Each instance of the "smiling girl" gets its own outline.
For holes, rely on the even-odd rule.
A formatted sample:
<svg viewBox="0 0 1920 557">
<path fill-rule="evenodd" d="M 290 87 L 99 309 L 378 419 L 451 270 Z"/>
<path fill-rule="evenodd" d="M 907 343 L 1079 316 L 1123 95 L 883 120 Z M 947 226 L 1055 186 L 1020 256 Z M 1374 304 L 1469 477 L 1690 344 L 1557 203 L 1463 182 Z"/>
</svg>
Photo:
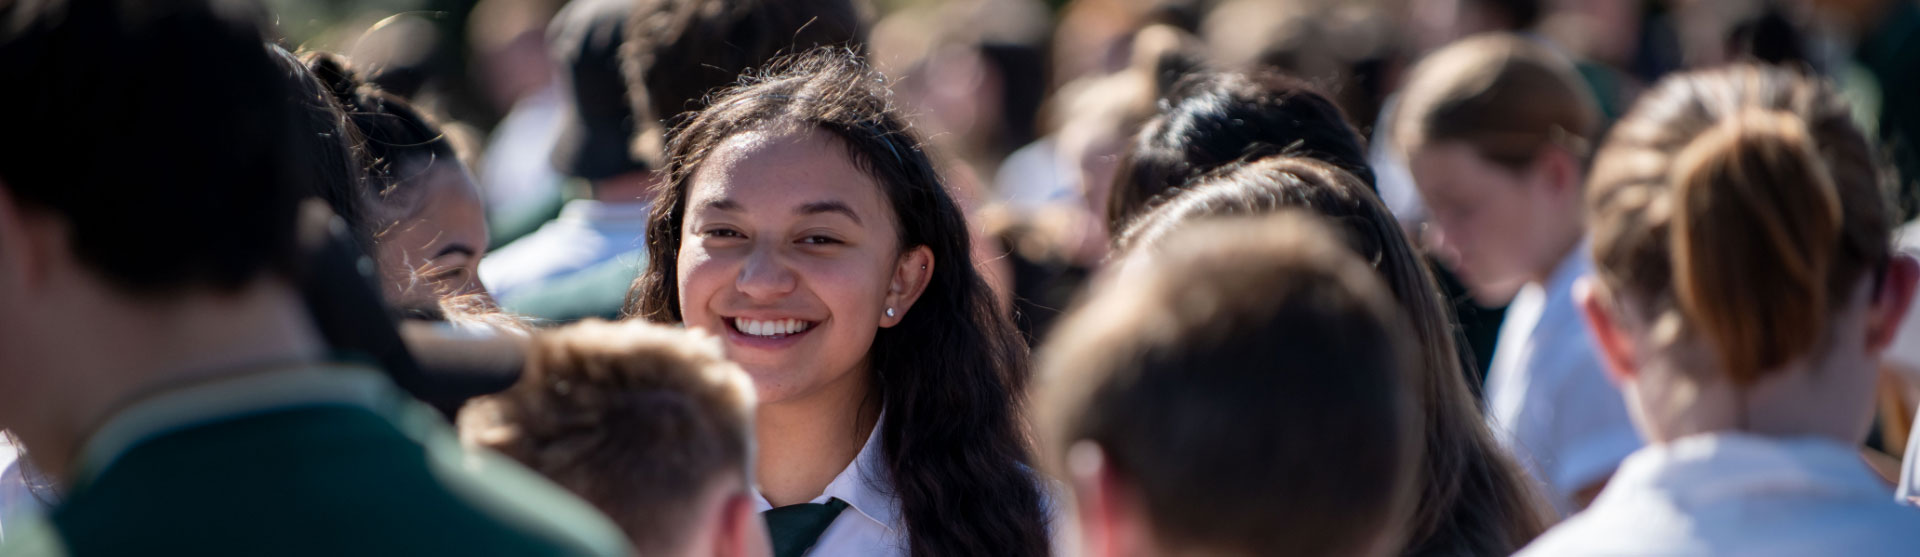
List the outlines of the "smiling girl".
<svg viewBox="0 0 1920 557">
<path fill-rule="evenodd" d="M 669 177 L 648 223 L 649 266 L 630 293 L 629 312 L 653 322 L 680 323 L 721 336 L 727 354 L 753 377 L 758 395 L 756 476 L 759 500 L 773 534 L 776 555 L 883 555 L 1038 555 L 1047 553 L 1046 505 L 1029 457 L 1016 397 L 1026 381 L 1025 347 L 971 261 L 967 223 L 924 152 L 892 107 L 879 77 L 846 52 L 828 49 L 776 63 L 773 69 L 718 98 L 675 133 L 669 145 Z"/>
</svg>

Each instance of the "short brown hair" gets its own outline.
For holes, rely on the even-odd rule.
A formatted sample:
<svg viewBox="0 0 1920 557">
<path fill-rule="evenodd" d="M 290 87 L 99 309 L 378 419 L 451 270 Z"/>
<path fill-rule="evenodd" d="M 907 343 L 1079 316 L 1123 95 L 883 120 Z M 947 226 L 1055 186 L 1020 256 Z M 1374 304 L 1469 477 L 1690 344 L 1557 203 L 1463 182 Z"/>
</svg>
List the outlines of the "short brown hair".
<svg viewBox="0 0 1920 557">
<path fill-rule="evenodd" d="M 1598 103 L 1570 60 L 1539 40 L 1508 33 L 1488 33 L 1460 40 L 1427 56 L 1409 73 L 1395 117 L 1394 132 L 1403 150 L 1446 141 L 1463 141 L 1484 158 L 1508 168 L 1521 168 L 1533 162 L 1544 146 L 1561 146 L 1583 162 L 1591 153 L 1591 145 L 1602 127 Z"/>
<path fill-rule="evenodd" d="M 1175 233 L 1139 267 L 1130 265 L 1101 285 L 1068 317 L 1042 354 L 1036 409 L 1052 467 L 1064 467 L 1066 449 L 1084 440 L 1101 447 L 1114 473 L 1139 490 L 1156 538 L 1166 545 L 1231 554 L 1341 555 L 1399 550 L 1411 504 L 1420 418 L 1413 401 L 1416 346 L 1390 295 L 1364 263 L 1330 238 L 1334 234 L 1308 214 L 1291 212 L 1259 218 L 1200 223 Z"/>
<path fill-rule="evenodd" d="M 1415 456 L 1420 497 L 1408 522 L 1409 554 L 1505 555 L 1517 551 L 1547 528 L 1546 503 L 1533 491 L 1529 477 L 1491 435 L 1465 377 L 1475 363 L 1459 352 L 1456 321 L 1428 268 L 1389 210 L 1354 176 L 1316 159 L 1282 156 L 1227 167 L 1134 221 L 1117 243 L 1122 250 L 1147 250 L 1176 230 L 1213 219 L 1296 210 L 1312 211 L 1334 227 L 1337 237 L 1326 239 L 1346 246 L 1381 278 L 1412 326 L 1420 371 L 1407 385 L 1414 393 L 1417 408 L 1425 415 L 1423 449 Z"/>
<path fill-rule="evenodd" d="M 1862 276 L 1890 258 L 1890 217 L 1885 170 L 1843 98 L 1828 84 L 1785 69 L 1736 66 L 1669 76 L 1647 92 L 1613 132 L 1596 159 L 1588 189 L 1588 220 L 1597 275 L 1606 287 L 1642 309 L 1647 323 L 1672 322 L 1661 343 L 1690 337 L 1704 340 L 1734 385 L 1745 385 L 1825 342 L 1828 318 Z"/>
<path fill-rule="evenodd" d="M 723 358 L 718 340 L 704 334 L 634 321 L 612 323 L 595 319 L 537 334 L 529 345 L 525 375 L 511 390 L 472 401 L 459 415 L 462 440 L 498 451 L 517 460 L 594 504 L 621 526 L 642 554 L 669 550 L 686 541 L 690 509 L 716 481 L 730 475 L 746 480 L 751 469 L 753 390 L 747 374 Z"/>
</svg>

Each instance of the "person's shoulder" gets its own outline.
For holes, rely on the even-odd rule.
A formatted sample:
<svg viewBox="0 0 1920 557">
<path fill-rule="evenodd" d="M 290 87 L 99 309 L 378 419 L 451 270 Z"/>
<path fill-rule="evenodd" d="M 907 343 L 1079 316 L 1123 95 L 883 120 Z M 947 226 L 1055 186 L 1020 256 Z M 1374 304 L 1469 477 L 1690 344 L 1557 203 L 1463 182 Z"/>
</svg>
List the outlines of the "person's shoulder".
<svg viewBox="0 0 1920 557">
<path fill-rule="evenodd" d="M 530 539 L 533 547 L 544 547 L 556 555 L 626 555 L 631 553 L 624 536 L 612 522 L 587 503 L 533 472 L 505 458 L 485 450 L 463 448 L 446 424 L 424 407 L 404 418 L 410 422 L 404 425 L 426 450 L 427 464 L 440 481 L 440 486 L 465 506 L 481 514 L 487 522 Z"/>
</svg>

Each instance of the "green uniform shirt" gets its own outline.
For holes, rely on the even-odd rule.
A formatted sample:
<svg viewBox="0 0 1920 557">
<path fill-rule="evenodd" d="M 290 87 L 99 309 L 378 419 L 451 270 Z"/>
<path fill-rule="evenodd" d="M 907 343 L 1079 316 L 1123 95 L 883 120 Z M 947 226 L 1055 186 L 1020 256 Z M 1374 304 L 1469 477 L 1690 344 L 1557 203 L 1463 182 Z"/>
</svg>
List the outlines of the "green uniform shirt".
<svg viewBox="0 0 1920 557">
<path fill-rule="evenodd" d="M 463 451 L 450 429 L 435 413 L 399 392 L 383 375 L 368 369 L 343 366 L 312 366 L 257 374 L 167 393 L 119 412 L 83 446 L 73 487 L 42 523 L 9 534 L 0 555 L 620 555 L 631 553 L 617 529 L 589 506 L 528 471 L 490 453 Z"/>
</svg>

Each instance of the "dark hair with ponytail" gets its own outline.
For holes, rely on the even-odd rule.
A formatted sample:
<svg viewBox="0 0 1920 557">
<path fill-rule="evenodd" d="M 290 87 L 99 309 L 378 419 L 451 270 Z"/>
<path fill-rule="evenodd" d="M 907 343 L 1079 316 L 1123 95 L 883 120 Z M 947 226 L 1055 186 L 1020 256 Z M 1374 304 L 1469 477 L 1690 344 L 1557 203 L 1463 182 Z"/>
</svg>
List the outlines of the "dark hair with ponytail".
<svg viewBox="0 0 1920 557">
<path fill-rule="evenodd" d="M 371 186 L 376 200 L 385 201 L 394 195 L 404 193 L 410 179 L 431 170 L 436 163 L 458 161 L 452 144 L 436 123 L 399 96 L 389 93 L 366 81 L 340 56 L 323 52 L 311 52 L 302 56 L 307 68 L 329 91 L 363 141 L 361 145 Z"/>
<path fill-rule="evenodd" d="M 896 327 L 878 329 L 869 355 L 871 379 L 888 417 L 878 430 L 883 458 L 908 531 L 908 545 L 913 555 L 1044 555 L 1049 549 L 1039 478 L 1028 466 L 1029 448 L 1019 401 L 1027 379 L 1026 347 L 1009 318 L 970 261 L 971 251 L 967 222 L 930 160 L 891 103 L 883 78 L 845 49 L 823 48 L 783 60 L 718 97 L 673 134 L 668 146 L 668 178 L 653 209 L 647 232 L 649 265 L 630 293 L 628 313 L 654 322 L 679 323 L 682 318 L 676 279 L 688 190 L 693 174 L 730 137 L 757 131 L 823 130 L 840 141 L 853 164 L 875 178 L 894 211 L 903 250 L 925 245 L 938 263 L 924 294 Z"/>
<path fill-rule="evenodd" d="M 1891 221 L 1883 171 L 1866 136 L 1854 125 L 1848 104 L 1828 84 L 1782 68 L 1736 66 L 1669 77 L 1647 93 L 1617 126 L 1596 159 L 1590 184 L 1588 217 L 1598 277 L 1612 290 L 1645 311 L 1649 322 L 1677 316 L 1672 334 L 1702 340 L 1735 386 L 1749 385 L 1789 361 L 1814 351 L 1828 336 L 1828 321 L 1863 276 L 1889 261 Z"/>
</svg>

